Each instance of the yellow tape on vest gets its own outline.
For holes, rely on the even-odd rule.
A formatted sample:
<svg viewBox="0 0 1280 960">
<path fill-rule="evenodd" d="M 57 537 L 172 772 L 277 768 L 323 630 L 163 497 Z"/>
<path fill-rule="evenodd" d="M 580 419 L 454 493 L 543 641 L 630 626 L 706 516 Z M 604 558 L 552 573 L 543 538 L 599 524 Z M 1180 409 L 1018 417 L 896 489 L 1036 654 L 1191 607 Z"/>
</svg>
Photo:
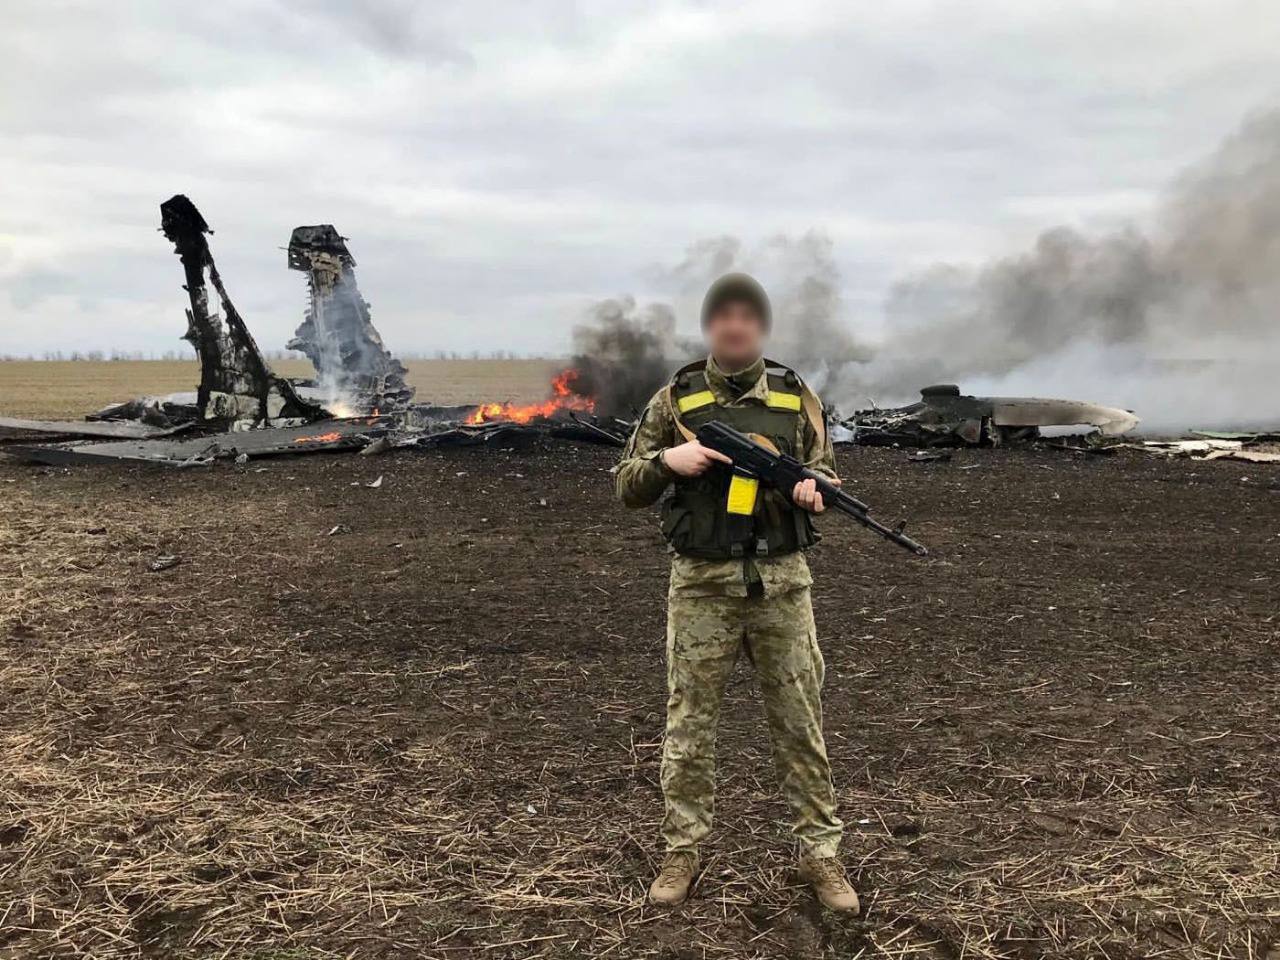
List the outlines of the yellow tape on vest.
<svg viewBox="0 0 1280 960">
<path fill-rule="evenodd" d="M 770 408 L 787 410 L 797 412 L 801 410 L 802 405 L 801 396 L 797 394 L 786 393 L 771 391 L 768 395 L 766 400 L 767 404 Z"/>
<path fill-rule="evenodd" d="M 727 513 L 741 515 L 750 515 L 754 513 L 759 484 L 759 481 L 755 478 L 734 474 L 731 480 L 727 500 Z"/>
<path fill-rule="evenodd" d="M 702 391 L 678 398 L 677 405 L 679 412 L 686 413 L 691 410 L 700 408 L 707 405 L 715 403 L 715 395 L 709 390 Z"/>
</svg>

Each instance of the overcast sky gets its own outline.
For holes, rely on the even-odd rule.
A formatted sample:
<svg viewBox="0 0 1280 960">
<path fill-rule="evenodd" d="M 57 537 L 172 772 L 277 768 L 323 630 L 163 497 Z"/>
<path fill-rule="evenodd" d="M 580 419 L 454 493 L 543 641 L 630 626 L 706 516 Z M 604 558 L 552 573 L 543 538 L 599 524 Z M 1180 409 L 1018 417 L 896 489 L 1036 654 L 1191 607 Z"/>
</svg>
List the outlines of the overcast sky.
<svg viewBox="0 0 1280 960">
<path fill-rule="evenodd" d="M 1248 113 L 1280 103 L 1280 22 L 1273 0 L 873 2 L 623 3 L 225 0 L 216 4 L 6 0 L 0 58 L 0 354 L 82 349 L 172 350 L 185 326 L 180 267 L 158 228 L 158 203 L 177 191 L 190 195 L 216 232 L 210 243 L 232 296 L 264 348 L 281 348 L 303 314 L 305 279 L 286 270 L 283 248 L 294 225 L 330 222 L 349 238 L 361 286 L 388 345 L 403 351 L 496 349 L 559 354 L 588 303 L 615 294 L 667 299 L 660 267 L 679 261 L 690 242 L 727 233 L 752 241 L 817 229 L 833 238 L 849 326 L 874 335 L 892 280 L 936 260 L 971 261 L 1016 250 L 1046 226 L 1140 220 L 1171 174 L 1212 150 Z"/>
</svg>

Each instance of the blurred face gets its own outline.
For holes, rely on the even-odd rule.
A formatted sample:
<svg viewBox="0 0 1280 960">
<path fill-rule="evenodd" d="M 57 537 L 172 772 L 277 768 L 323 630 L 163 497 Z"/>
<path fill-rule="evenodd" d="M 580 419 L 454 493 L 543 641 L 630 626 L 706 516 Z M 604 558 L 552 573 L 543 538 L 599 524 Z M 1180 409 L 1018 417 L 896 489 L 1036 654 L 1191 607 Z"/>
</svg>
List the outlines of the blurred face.
<svg viewBox="0 0 1280 960">
<path fill-rule="evenodd" d="M 709 318 L 704 331 L 704 336 L 708 349 L 719 365 L 730 373 L 745 368 L 763 355 L 765 336 L 763 319 L 752 304 L 746 301 L 730 300 L 722 304 Z"/>
</svg>

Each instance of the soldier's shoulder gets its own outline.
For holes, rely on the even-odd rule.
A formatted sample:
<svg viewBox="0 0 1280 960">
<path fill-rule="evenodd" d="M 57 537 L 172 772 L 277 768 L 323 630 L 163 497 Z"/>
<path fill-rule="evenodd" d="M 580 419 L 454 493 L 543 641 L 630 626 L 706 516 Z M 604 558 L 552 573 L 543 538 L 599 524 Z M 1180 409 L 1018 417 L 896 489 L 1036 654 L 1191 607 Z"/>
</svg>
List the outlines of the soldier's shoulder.
<svg viewBox="0 0 1280 960">
<path fill-rule="evenodd" d="M 816 403 L 820 409 L 824 409 L 825 405 L 820 394 L 806 381 L 801 379 L 799 383 L 801 395 Z"/>
<path fill-rule="evenodd" d="M 667 415 L 669 408 L 669 402 L 668 397 L 670 386 L 669 382 L 663 384 L 651 397 L 646 404 L 644 410 L 646 417 Z"/>
<path fill-rule="evenodd" d="M 632 439 L 653 442 L 658 440 L 674 429 L 674 422 L 670 409 L 665 386 L 653 395 L 643 408 L 633 429 Z"/>
<path fill-rule="evenodd" d="M 797 388 L 804 392 L 815 392 L 806 379 L 800 372 L 790 365 L 770 360 L 766 369 L 771 373 L 785 377 Z"/>
</svg>

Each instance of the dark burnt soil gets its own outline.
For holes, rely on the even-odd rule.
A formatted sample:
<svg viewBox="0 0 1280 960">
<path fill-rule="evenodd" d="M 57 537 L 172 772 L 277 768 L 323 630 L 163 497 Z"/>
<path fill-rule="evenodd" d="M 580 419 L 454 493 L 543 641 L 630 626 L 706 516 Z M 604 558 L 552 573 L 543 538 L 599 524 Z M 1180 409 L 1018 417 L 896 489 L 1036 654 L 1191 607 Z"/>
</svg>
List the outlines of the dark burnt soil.
<svg viewBox="0 0 1280 960">
<path fill-rule="evenodd" d="M 1086 459 L 1051 451 L 962 451 L 950 463 L 910 464 L 898 450 L 843 450 L 842 469 L 883 520 L 906 517 L 935 555 L 921 562 L 833 516 L 814 558 L 829 743 L 848 833 L 844 853 L 867 907 L 859 920 L 824 915 L 797 881 L 755 686 L 745 662 L 735 676 L 722 732 L 719 818 L 695 901 L 669 914 L 644 905 L 660 811 L 658 767 L 664 706 L 663 613 L 666 567 L 652 511 L 628 512 L 611 501 L 610 450 L 564 444 L 521 450 L 463 449 L 372 458 L 322 455 L 200 470 L 0 468 L 0 957 L 228 957 L 278 960 L 329 957 L 1258 957 L 1280 957 L 1280 686 L 1280 471 L 1257 464 L 1165 462 L 1134 453 Z"/>
</svg>

